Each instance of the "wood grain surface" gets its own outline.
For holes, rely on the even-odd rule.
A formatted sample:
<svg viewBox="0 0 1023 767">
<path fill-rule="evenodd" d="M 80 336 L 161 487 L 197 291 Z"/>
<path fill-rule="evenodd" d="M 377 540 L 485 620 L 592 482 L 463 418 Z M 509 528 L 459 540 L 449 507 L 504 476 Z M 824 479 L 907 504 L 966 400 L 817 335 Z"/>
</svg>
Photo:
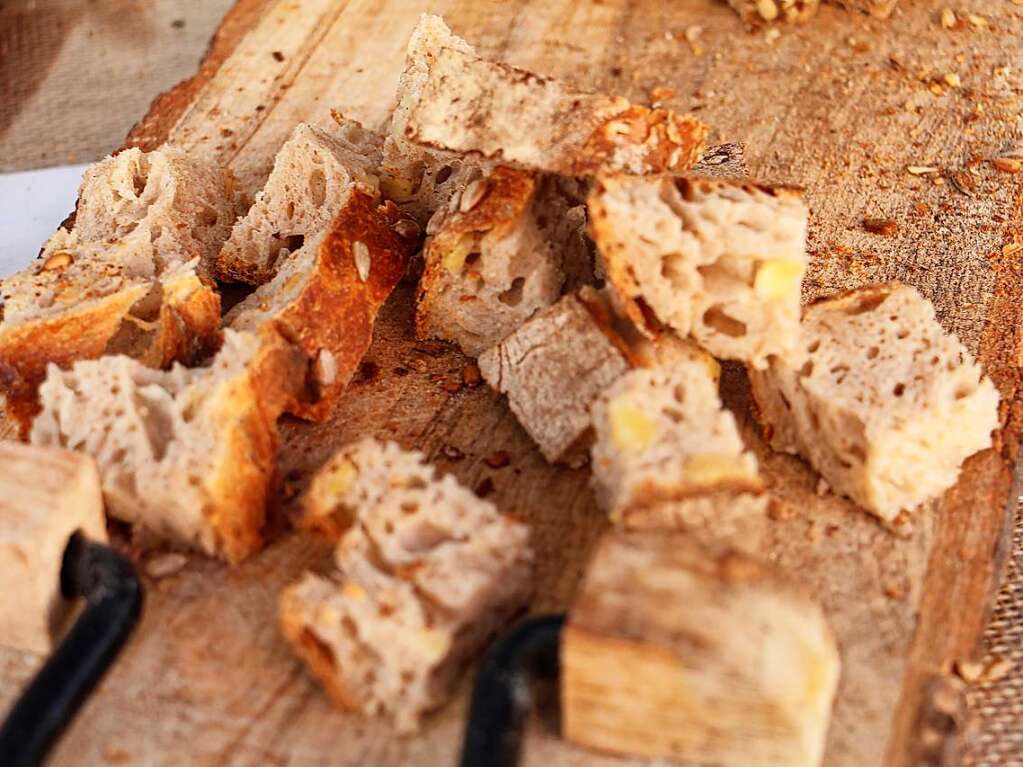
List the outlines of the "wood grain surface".
<svg viewBox="0 0 1023 767">
<path fill-rule="evenodd" d="M 150 147 L 166 140 L 228 162 L 249 189 L 259 188 L 275 152 L 298 120 L 328 123 L 330 107 L 377 127 L 386 121 L 407 35 L 423 9 L 439 12 L 483 53 L 644 102 L 653 88 L 671 88 L 670 107 L 696 111 L 713 129 L 712 140 L 745 140 L 754 176 L 806 186 L 812 217 L 806 299 L 873 280 L 904 279 L 935 301 L 940 320 L 977 354 L 1004 394 L 1004 425 L 996 448 L 969 459 L 959 485 L 895 535 L 837 496 L 817 494 L 817 480 L 800 461 L 768 452 L 749 418 L 745 375 L 727 366 L 722 388 L 784 509 L 765 531 L 762 555 L 791 570 L 822 601 L 840 640 L 844 669 L 826 756 L 828 766 L 922 764 L 954 759 L 956 721 L 937 692 L 951 661 L 974 654 L 1004 557 L 1015 504 L 1009 502 L 1023 403 L 1018 371 L 1022 250 L 1020 176 L 999 172 L 987 161 L 1019 141 L 1023 83 L 1015 64 L 1023 53 L 1023 11 L 1004 0 L 978 0 L 954 30 L 939 24 L 941 3 L 916 0 L 885 23 L 827 8 L 807 27 L 749 34 L 725 6 L 706 0 L 412 2 L 405 0 L 241 0 L 226 20 L 200 73 L 157 102 L 129 140 Z M 484 387 L 459 387 L 465 359 L 451 350 L 411 339 L 411 290 L 405 288 L 389 302 L 363 372 L 326 425 L 288 423 L 282 457 L 281 532 L 268 551 L 235 571 L 195 556 L 178 575 L 151 580 L 144 622 L 128 650 L 56 752 L 53 764 L 208 765 L 438 765 L 455 763 L 466 703 L 464 693 L 433 717 L 421 737 L 398 741 L 383 724 L 334 711 L 290 654 L 275 626 L 277 590 L 305 569 L 326 567 L 329 552 L 322 545 L 285 530 L 289 503 L 335 446 L 368 432 L 421 448 L 442 467 L 532 523 L 540 562 L 537 610 L 559 609 L 569 601 L 591 545 L 606 525 L 588 489 L 588 472 L 545 465 L 502 401 Z M 544 719 L 529 730 L 524 764 L 598 765 L 622 763 L 565 746 Z M 0 655 L 0 706 L 10 701 L 37 661 L 29 656 L 3 651 Z M 897 228 L 890 237 L 867 232 L 861 224 L 866 216 L 891 219 Z M 509 467 L 490 469 L 483 459 L 498 449 L 512 455 Z M 910 166 L 937 170 L 916 176 Z"/>
</svg>

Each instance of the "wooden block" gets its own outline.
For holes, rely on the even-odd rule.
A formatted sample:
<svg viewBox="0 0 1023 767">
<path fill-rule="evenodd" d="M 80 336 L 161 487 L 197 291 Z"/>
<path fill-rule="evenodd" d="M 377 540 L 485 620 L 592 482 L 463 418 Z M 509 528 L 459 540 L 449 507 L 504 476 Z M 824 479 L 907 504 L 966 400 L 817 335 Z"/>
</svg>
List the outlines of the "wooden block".
<svg viewBox="0 0 1023 767">
<path fill-rule="evenodd" d="M 41 653 L 49 651 L 71 613 L 72 604 L 61 597 L 59 577 L 64 551 L 71 535 L 80 529 L 93 542 L 107 540 L 99 476 L 94 461 L 89 456 L 55 448 L 46 448 L 5 441 L 0 443 L 0 580 L 5 595 L 0 602 L 0 644 Z"/>
<path fill-rule="evenodd" d="M 810 767 L 820 764 L 839 672 L 839 657 L 831 630 L 817 604 L 781 580 L 770 568 L 720 544 L 701 542 L 680 533 L 614 531 L 602 540 L 589 567 L 561 640 L 563 737 L 576 744 L 606 752 L 682 759 L 724 767 Z"/>
</svg>

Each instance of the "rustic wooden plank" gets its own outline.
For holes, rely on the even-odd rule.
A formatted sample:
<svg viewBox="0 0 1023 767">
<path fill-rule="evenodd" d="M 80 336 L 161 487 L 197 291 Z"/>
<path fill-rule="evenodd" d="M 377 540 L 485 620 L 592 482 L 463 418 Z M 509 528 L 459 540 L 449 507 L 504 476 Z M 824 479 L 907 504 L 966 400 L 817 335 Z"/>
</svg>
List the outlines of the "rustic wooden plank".
<svg viewBox="0 0 1023 767">
<path fill-rule="evenodd" d="M 816 480 L 800 461 L 768 452 L 747 417 L 748 393 L 742 372 L 726 371 L 724 391 L 787 514 L 773 522 L 761 553 L 798 574 L 821 599 L 839 636 L 845 666 L 825 763 L 831 765 L 915 764 L 930 748 L 920 736 L 932 679 L 953 660 L 973 653 L 1004 555 L 1022 400 L 1019 384 L 1020 256 L 1001 256 L 1003 246 L 1020 236 L 1022 196 L 1019 181 L 982 163 L 965 182 L 959 174 L 974 156 L 988 157 L 1012 141 L 1022 101 L 1020 73 L 1005 68 L 1023 53 L 1022 13 L 1001 0 L 979 0 L 972 9 L 989 23 L 947 31 L 937 23 L 940 2 L 917 0 L 885 23 L 826 8 L 809 27 L 784 30 L 775 42 L 745 32 L 728 8 L 699 0 L 578 3 L 567 0 L 488 0 L 472 3 L 383 0 L 242 0 L 219 35 L 199 76 L 156 105 L 131 138 L 149 147 L 165 139 L 228 161 L 250 189 L 257 188 L 277 149 L 297 120 L 327 121 L 332 107 L 379 127 L 386 119 L 406 37 L 421 10 L 436 10 L 485 53 L 642 101 L 654 86 L 673 89 L 672 107 L 698 110 L 720 140 L 745 140 L 754 175 L 805 185 L 812 212 L 812 264 L 805 298 L 877 279 L 904 278 L 934 300 L 941 320 L 978 354 L 1007 399 L 999 449 L 971 458 L 959 485 L 939 504 L 917 513 L 911 533 L 896 538 L 840 498 L 816 495 Z M 326 563 L 326 548 L 296 535 L 283 535 L 264 555 L 234 571 L 195 557 L 183 573 L 153 584 L 143 626 L 125 656 L 59 749 L 54 765 L 115 761 L 138 764 L 424 765 L 454 763 L 465 704 L 464 694 L 433 718 L 421 738 L 396 741 L 384 725 L 334 711 L 292 659 L 273 622 L 276 591 L 305 568 Z M 472 487 L 490 479 L 496 503 L 532 523 L 540 558 L 538 611 L 562 607 L 570 599 L 587 552 L 607 523 L 591 502 L 587 472 L 547 467 L 499 399 L 482 387 L 449 393 L 443 384 L 460 379 L 464 358 L 417 345 L 410 337 L 409 289 L 390 302 L 369 357 L 379 370 L 372 380 L 354 384 L 328 424 L 289 424 L 281 464 L 292 493 L 338 444 L 368 432 L 418 446 Z M 542 721 L 526 741 L 526 764 L 621 764 L 566 747 Z M 0 705 L 10 699 L 32 665 L 24 655 L 0 652 Z M 899 230 L 889 238 L 865 232 L 859 223 L 867 215 L 892 218 Z M 481 459 L 499 448 L 513 456 L 509 467 L 492 470 Z M 451 463 L 440 452 L 446 444 L 460 448 L 466 459 Z M 915 177 L 909 165 L 934 165 L 942 173 Z M 700 24 L 697 56 L 683 33 Z M 961 76 L 961 88 L 942 83 L 952 71 Z"/>
</svg>

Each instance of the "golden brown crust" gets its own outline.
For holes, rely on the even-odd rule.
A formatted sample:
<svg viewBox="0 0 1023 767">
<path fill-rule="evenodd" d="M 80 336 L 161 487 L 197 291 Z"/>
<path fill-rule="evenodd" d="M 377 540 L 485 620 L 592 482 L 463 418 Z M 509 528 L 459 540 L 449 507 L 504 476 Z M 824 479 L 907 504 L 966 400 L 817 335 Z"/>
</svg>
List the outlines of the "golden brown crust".
<svg viewBox="0 0 1023 767">
<path fill-rule="evenodd" d="M 76 360 L 97 358 L 110 351 L 111 343 L 124 343 L 120 333 L 128 322 L 133 325 L 146 324 L 132 314 L 133 310 L 150 293 L 152 285 L 143 283 L 117 292 L 84 308 L 42 321 L 19 326 L 0 332 L 0 383 L 6 398 L 6 410 L 24 437 L 39 409 L 37 394 L 50 362 L 66 369 Z M 213 351 L 220 342 L 220 298 L 213 289 L 194 275 L 189 276 L 172 284 L 162 298 L 158 314 L 149 333 L 142 332 L 132 343 L 133 355 L 152 367 L 164 367 L 175 361 L 189 363 L 197 361 Z"/>
<path fill-rule="evenodd" d="M 310 672 L 321 684 L 337 707 L 353 711 L 362 711 L 362 703 L 344 685 L 337 671 L 335 659 L 329 648 L 308 628 L 302 620 L 289 609 L 287 591 L 281 598 L 279 618 L 283 633 L 300 659 L 304 661 Z"/>
<path fill-rule="evenodd" d="M 302 418 L 317 421 L 325 420 L 337 399 L 350 381 L 371 343 L 374 322 L 378 311 L 405 273 L 414 245 L 395 233 L 394 226 L 402 217 L 394 203 L 378 205 L 372 196 L 354 189 L 351 198 L 339 215 L 320 247 L 314 269 L 300 295 L 275 317 L 274 326 L 283 338 L 301 350 L 309 360 L 309 385 L 287 407 L 288 411 Z M 316 381 L 313 368 L 323 349 L 333 354 L 334 373 L 331 381 Z M 357 241 L 365 246 L 370 256 L 370 268 L 365 280 L 360 276 L 353 250 Z"/>
</svg>

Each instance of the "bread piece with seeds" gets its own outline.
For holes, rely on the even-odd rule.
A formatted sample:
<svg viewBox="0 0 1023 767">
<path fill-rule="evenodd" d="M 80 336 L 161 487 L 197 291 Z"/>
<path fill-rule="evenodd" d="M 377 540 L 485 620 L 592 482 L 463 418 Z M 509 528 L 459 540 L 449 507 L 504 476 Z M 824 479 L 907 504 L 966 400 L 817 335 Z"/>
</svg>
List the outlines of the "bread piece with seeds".
<svg viewBox="0 0 1023 767">
<path fill-rule="evenodd" d="M 393 204 L 378 205 L 374 196 L 353 187 L 329 228 L 321 231 L 279 264 L 276 276 L 236 306 L 225 317 L 225 325 L 238 331 L 257 332 L 269 326 L 308 359 L 307 371 L 286 411 L 303 418 L 319 421 L 325 419 L 354 374 L 371 343 L 374 324 L 378 312 L 404 274 L 418 235 L 408 238 L 398 234 L 405 219 Z"/>
<path fill-rule="evenodd" d="M 629 527 L 668 527 L 687 526 L 714 530 L 720 514 L 722 527 L 759 529 L 766 518 L 767 504 L 754 455 L 747 451 L 739 435 L 734 416 L 721 406 L 715 378 L 704 361 L 693 359 L 677 359 L 657 367 L 633 370 L 623 375 L 598 398 L 592 408 L 595 442 L 592 451 L 593 479 L 598 501 L 616 523 Z"/>
<path fill-rule="evenodd" d="M 377 173 L 381 160 L 381 137 L 366 130 L 357 122 L 337 116 L 338 125 L 329 130 L 306 123 L 299 124 L 277 154 L 272 172 L 247 215 L 236 223 L 216 262 L 217 274 L 221 279 L 259 285 L 272 277 L 280 260 L 301 248 L 305 239 L 313 237 L 327 228 L 355 190 L 375 198 L 379 194 Z"/>
<path fill-rule="evenodd" d="M 696 539 L 684 532 L 626 532 L 615 530 L 601 540 L 585 574 L 560 639 L 562 731 L 567 741 L 601 751 L 725 767 L 820 767 L 840 673 L 840 654 L 822 607 L 774 569 L 720 543 Z"/>
<path fill-rule="evenodd" d="M 690 336 L 715 357 L 741 360 L 762 369 L 772 355 L 792 360 L 800 359 L 799 324 L 801 281 L 807 265 L 806 251 L 807 211 L 798 192 L 790 188 L 703 177 L 636 177 L 606 174 L 598 179 L 589 198 L 590 228 L 609 278 L 628 316 L 640 327 L 655 331 L 658 324 L 666 326 L 683 336 Z"/>
<path fill-rule="evenodd" d="M 428 148 L 464 154 L 479 160 L 568 176 L 588 176 L 605 169 L 639 174 L 686 171 L 698 160 L 708 131 L 697 119 L 662 109 L 653 110 L 631 104 L 624 98 L 583 92 L 561 82 L 507 65 L 483 60 L 456 38 L 438 36 L 417 73 L 416 88 L 409 90 L 403 104 L 404 138 Z M 442 23 L 426 15 L 420 26 Z"/>
<path fill-rule="evenodd" d="M 802 337 L 807 357 L 801 366 L 775 359 L 767 369 L 749 371 L 759 418 L 774 449 L 801 454 L 839 494 L 845 495 L 888 522 L 898 515 L 940 495 L 955 483 L 964 459 L 991 445 L 991 432 L 999 425 L 998 392 L 957 338 L 945 332 L 936 320 L 933 306 L 911 287 L 897 283 L 870 286 L 826 299 L 807 308 L 802 321 Z"/>
<path fill-rule="evenodd" d="M 458 484 L 451 476 L 439 477 L 420 453 L 403 450 L 395 444 L 366 439 L 341 450 L 316 476 L 305 499 L 305 524 L 340 539 L 335 556 L 337 571 L 328 578 L 308 575 L 281 594 L 280 617 L 285 635 L 338 704 L 367 714 L 389 716 L 402 733 L 416 730 L 423 715 L 446 701 L 465 666 L 491 636 L 525 606 L 531 592 L 532 555 L 526 526 L 498 513 L 494 506 Z"/>
<path fill-rule="evenodd" d="M 566 271 L 573 273 L 573 281 L 583 281 L 589 254 L 582 232 L 583 210 L 570 204 L 561 196 L 553 179 L 538 180 L 528 172 L 501 167 L 474 181 L 460 194 L 451 199 L 459 204 L 455 211 L 434 214 L 444 220 L 425 245 L 425 270 L 421 280 L 416 315 L 416 331 L 419 338 L 439 338 L 457 343 L 467 355 L 476 356 L 508 336 L 528 319 L 557 300 L 566 281 Z"/>
<path fill-rule="evenodd" d="M 754 27 L 770 22 L 803 23 L 814 17 L 818 11 L 820 0 L 727 0 L 729 4 L 736 12 L 744 22 Z"/>
<path fill-rule="evenodd" d="M 33 424 L 30 437 L 33 444 L 63 447 L 92 455 L 99 468 L 107 511 L 112 516 L 236 563 L 261 547 L 266 501 L 274 471 L 277 443 L 276 421 L 296 379 L 301 380 L 305 361 L 298 352 L 278 338 L 226 330 L 224 345 L 208 367 L 186 369 L 178 364 L 166 371 L 154 370 L 120 354 L 76 363 L 66 372 L 52 365 L 39 393 L 44 408 Z"/>
<path fill-rule="evenodd" d="M 176 360 L 192 363 L 207 357 L 220 343 L 220 301 L 207 276 L 207 266 L 227 236 L 237 213 L 232 178 L 220 168 L 169 146 L 146 154 L 134 148 L 104 159 L 86 171 L 81 188 L 73 230 L 60 229 L 46 244 L 39 259 L 23 270 L 0 281 L 3 305 L 0 327 L 0 368 L 8 414 L 26 431 L 38 407 L 36 393 L 50 362 L 66 368 L 74 361 L 112 353 L 128 353 L 150 366 L 163 367 Z"/>
</svg>

